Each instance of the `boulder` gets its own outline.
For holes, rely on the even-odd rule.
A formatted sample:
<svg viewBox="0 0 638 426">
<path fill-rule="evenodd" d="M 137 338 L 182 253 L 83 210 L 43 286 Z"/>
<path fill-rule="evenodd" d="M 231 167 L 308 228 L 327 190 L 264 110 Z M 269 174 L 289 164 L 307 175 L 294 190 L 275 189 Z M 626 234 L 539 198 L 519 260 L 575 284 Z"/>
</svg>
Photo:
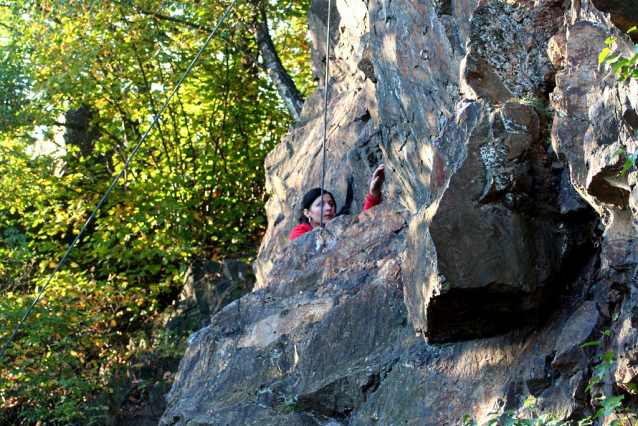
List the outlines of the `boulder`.
<svg viewBox="0 0 638 426">
<path fill-rule="evenodd" d="M 311 66 L 319 88 L 307 98 L 300 119 L 266 159 L 267 184 L 273 195 L 267 204 L 268 226 L 255 267 L 257 283 L 253 292 L 233 302 L 214 316 L 208 326 L 193 334 L 170 394 L 161 425 L 281 424 L 318 425 L 455 424 L 468 414 L 482 424 L 510 409 L 522 417 L 533 415 L 522 405 L 529 396 L 536 398 L 539 413 L 560 414 L 561 421 L 595 414 L 600 398 L 622 390 L 630 397 L 636 378 L 635 316 L 638 311 L 638 193 L 635 168 L 619 173 L 628 154 L 638 151 L 638 82 L 619 83 L 596 63 L 607 36 L 618 36 L 617 48 L 629 53 L 634 45 L 597 1 L 513 0 L 340 0 L 333 2 L 330 50 L 325 48 L 327 1 L 319 0 L 310 5 L 309 25 L 313 47 Z M 335 196 L 340 215 L 325 227 L 287 241 L 300 213 L 298 202 L 307 190 L 320 185 L 324 86 L 328 86 L 328 122 L 326 186 Z M 387 180 L 382 204 L 360 214 L 371 173 L 380 162 L 386 164 Z M 616 351 L 609 374 L 585 393 L 601 353 Z M 328 82 L 323 77 L 326 58 L 331 58 Z"/>
</svg>

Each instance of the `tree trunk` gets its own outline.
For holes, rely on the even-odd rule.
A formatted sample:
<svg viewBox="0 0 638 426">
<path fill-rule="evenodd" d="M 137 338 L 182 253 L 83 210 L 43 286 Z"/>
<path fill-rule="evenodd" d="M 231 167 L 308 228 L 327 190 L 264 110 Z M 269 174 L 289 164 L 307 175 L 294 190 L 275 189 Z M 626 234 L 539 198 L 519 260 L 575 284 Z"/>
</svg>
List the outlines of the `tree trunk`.
<svg viewBox="0 0 638 426">
<path fill-rule="evenodd" d="M 253 55 L 244 48 L 223 37 L 221 39 L 243 53 L 249 60 L 268 73 L 274 85 L 294 120 L 298 121 L 304 101 L 294 82 L 281 62 L 270 36 L 265 8 L 263 2 L 259 0 L 255 0 L 251 2 L 254 8 L 253 12 L 254 36 L 258 46 L 259 51 L 263 59 L 262 63 L 258 62 Z M 199 29 L 208 32 L 212 30 L 196 23 L 144 10 L 138 6 L 134 6 L 139 13 L 156 17 L 156 18 Z"/>
<path fill-rule="evenodd" d="M 269 33 L 265 8 L 263 1 L 252 1 L 254 8 L 253 18 L 254 22 L 254 34 L 263 62 L 261 65 L 265 68 L 284 103 L 296 122 L 299 118 L 304 102 L 302 97 L 294 82 L 283 66 L 276 51 Z"/>
</svg>

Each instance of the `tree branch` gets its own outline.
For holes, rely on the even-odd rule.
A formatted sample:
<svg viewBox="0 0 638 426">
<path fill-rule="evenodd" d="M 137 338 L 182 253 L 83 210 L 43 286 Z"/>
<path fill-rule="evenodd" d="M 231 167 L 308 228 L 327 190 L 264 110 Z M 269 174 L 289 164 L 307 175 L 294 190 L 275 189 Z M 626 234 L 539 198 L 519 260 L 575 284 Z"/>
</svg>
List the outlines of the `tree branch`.
<svg viewBox="0 0 638 426">
<path fill-rule="evenodd" d="M 263 65 L 291 115 L 296 122 L 299 118 L 304 102 L 303 98 L 292 79 L 281 62 L 277 53 L 268 29 L 266 12 L 263 0 L 252 0 L 253 8 L 253 22 L 255 30 L 254 36 L 263 60 Z"/>
<path fill-rule="evenodd" d="M 1 22 L 0 21 L 0 26 L 2 26 L 6 28 L 11 31 L 15 31 L 16 30 L 12 27 Z M 22 34 L 18 32 L 18 34 L 22 35 Z"/>
<path fill-rule="evenodd" d="M 219 37 L 224 43 L 245 55 L 246 58 L 269 75 L 280 96 L 294 120 L 298 120 L 304 103 L 303 97 L 280 60 L 269 32 L 265 6 L 263 0 L 252 0 L 253 14 L 254 36 L 263 61 L 261 64 L 249 51 L 226 38 Z M 130 4 L 141 14 L 155 17 L 155 18 L 179 24 L 209 33 L 213 31 L 204 26 L 185 20 L 145 10 L 131 2 Z"/>
<path fill-rule="evenodd" d="M 158 19 L 175 23 L 199 30 L 206 33 L 211 34 L 212 29 L 189 21 L 145 10 L 134 4 L 131 4 L 140 14 L 154 17 Z M 262 70 L 266 71 L 256 58 L 247 50 L 228 39 L 224 37 L 220 36 L 218 38 L 231 47 L 244 54 L 246 58 Z"/>
</svg>

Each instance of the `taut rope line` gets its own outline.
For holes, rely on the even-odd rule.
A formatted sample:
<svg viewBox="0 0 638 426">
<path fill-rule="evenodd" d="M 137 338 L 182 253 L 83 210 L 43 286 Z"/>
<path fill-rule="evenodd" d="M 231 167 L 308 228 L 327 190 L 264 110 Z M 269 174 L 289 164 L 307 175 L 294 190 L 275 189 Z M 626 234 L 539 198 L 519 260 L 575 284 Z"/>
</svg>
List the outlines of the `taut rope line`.
<svg viewBox="0 0 638 426">
<path fill-rule="evenodd" d="M 324 83 L 324 125 L 322 149 L 322 164 L 321 187 L 321 204 L 320 225 L 320 229 L 323 229 L 323 217 L 324 203 L 323 198 L 324 192 L 325 170 L 326 151 L 327 129 L 327 110 L 328 88 L 330 53 L 330 32 L 331 0 L 328 0 L 327 34 L 326 39 L 326 67 Z"/>
<path fill-rule="evenodd" d="M 2 357 L 9 345 L 20 329 L 39 300 L 51 281 L 81 237 L 94 218 L 112 190 L 119 180 L 136 154 L 153 127 L 158 122 L 161 115 L 174 95 L 178 90 L 180 86 L 192 69 L 197 61 L 216 33 L 219 28 L 238 0 L 234 0 L 228 8 L 220 20 L 179 81 L 152 122 L 148 129 L 139 141 L 120 172 L 116 177 L 107 191 L 76 237 L 63 257 L 25 314 L 17 327 L 0 353 L 0 366 L 2 363 Z"/>
</svg>

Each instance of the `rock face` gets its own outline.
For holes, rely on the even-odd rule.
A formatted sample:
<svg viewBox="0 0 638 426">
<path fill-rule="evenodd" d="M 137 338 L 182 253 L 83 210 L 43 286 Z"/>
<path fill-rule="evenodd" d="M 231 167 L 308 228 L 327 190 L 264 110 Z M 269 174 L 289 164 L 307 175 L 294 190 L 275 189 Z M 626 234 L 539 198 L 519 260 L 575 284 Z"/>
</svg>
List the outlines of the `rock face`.
<svg viewBox="0 0 638 426">
<path fill-rule="evenodd" d="M 300 214 L 298 202 L 307 190 L 320 185 L 323 88 L 309 95 L 298 123 L 266 159 L 268 184 L 274 194 L 267 205 L 269 225 L 256 266 L 257 283 L 254 292 L 230 304 L 213 318 L 212 324 L 193 335 L 170 394 L 161 425 L 334 425 L 455 424 L 466 414 L 485 422 L 493 411 L 517 410 L 520 415 L 529 415 L 521 403 L 533 395 L 541 411 L 576 420 L 596 411 L 599 397 L 628 391 L 625 402 L 634 403 L 630 384 L 637 384 L 638 258 L 638 193 L 635 168 L 621 176 L 624 157 L 612 155 L 621 147 L 627 154 L 638 151 L 638 82 L 618 83 L 596 63 L 607 36 L 619 37 L 617 47 L 629 54 L 633 43 L 616 25 L 617 19 L 594 0 L 368 0 L 338 0 L 333 4 L 330 51 L 326 52 L 327 1 L 317 0 L 310 5 L 309 22 L 314 47 L 311 66 L 321 88 L 327 52 L 330 57 L 326 186 L 334 195 L 341 215 L 322 232 L 315 230 L 289 243 L 288 236 Z M 385 163 L 388 177 L 382 205 L 360 214 L 371 173 L 379 163 Z M 617 351 L 609 376 L 585 392 L 600 351 Z M 599 339 L 603 346 L 580 346 Z"/>
<path fill-rule="evenodd" d="M 187 272 L 179 298 L 168 317 L 163 322 L 162 327 L 179 335 L 183 333 L 201 329 L 209 324 L 211 317 L 229 303 L 251 291 L 254 286 L 255 278 L 245 261 L 226 259 L 221 262 L 216 262 L 205 259 L 197 259 L 192 263 Z"/>
</svg>

